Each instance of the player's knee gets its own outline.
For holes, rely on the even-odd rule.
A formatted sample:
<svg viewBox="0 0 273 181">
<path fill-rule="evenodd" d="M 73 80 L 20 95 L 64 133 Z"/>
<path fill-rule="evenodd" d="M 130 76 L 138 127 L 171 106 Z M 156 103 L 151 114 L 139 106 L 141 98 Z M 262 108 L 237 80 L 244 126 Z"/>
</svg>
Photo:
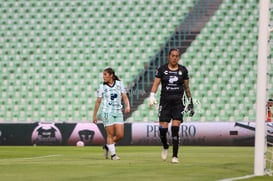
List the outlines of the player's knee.
<svg viewBox="0 0 273 181">
<path fill-rule="evenodd" d="M 115 142 L 117 142 L 123 138 L 124 136 L 124 134 L 122 133 L 118 133 L 115 137 Z"/>
<path fill-rule="evenodd" d="M 168 128 L 159 127 L 159 132 L 161 137 L 163 136 L 167 136 L 166 135 L 168 131 Z"/>
</svg>

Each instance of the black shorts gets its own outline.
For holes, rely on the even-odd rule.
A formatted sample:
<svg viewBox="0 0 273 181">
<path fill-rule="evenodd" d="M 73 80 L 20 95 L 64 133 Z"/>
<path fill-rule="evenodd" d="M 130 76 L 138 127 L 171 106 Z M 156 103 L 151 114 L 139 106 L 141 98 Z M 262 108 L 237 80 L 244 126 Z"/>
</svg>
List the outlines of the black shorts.
<svg viewBox="0 0 273 181">
<path fill-rule="evenodd" d="M 182 102 L 182 98 L 171 99 L 167 99 L 161 98 L 159 108 L 159 121 L 162 122 L 169 122 L 172 120 L 180 120 L 182 123 L 183 121 L 183 116 L 182 112 L 183 112 L 185 107 Z"/>
</svg>

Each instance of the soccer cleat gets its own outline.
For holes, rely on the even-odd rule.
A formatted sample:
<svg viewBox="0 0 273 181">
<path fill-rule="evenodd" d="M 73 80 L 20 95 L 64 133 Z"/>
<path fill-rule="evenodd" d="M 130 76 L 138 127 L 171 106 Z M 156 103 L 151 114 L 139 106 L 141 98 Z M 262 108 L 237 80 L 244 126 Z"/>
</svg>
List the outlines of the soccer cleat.
<svg viewBox="0 0 273 181">
<path fill-rule="evenodd" d="M 114 160 L 120 160 L 120 158 L 115 154 L 111 156 L 111 159 Z"/>
<path fill-rule="evenodd" d="M 104 154 L 105 159 L 108 159 L 108 156 L 109 150 L 106 144 L 103 146 Z"/>
<path fill-rule="evenodd" d="M 164 149 L 163 147 L 161 155 L 162 160 L 166 161 L 165 160 L 167 159 L 168 153 L 168 149 Z"/>
<path fill-rule="evenodd" d="M 171 163 L 179 163 L 179 159 L 177 157 L 173 157 L 171 161 Z"/>
</svg>

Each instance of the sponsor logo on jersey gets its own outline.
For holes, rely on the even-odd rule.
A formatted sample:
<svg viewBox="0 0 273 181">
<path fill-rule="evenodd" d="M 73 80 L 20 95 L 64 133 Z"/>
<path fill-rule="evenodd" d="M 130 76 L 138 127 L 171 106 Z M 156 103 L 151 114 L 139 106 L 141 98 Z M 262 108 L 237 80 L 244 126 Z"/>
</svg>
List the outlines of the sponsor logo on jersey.
<svg viewBox="0 0 273 181">
<path fill-rule="evenodd" d="M 178 77 L 176 76 L 170 76 L 169 81 L 169 83 L 173 84 L 174 82 L 178 81 Z"/>
<path fill-rule="evenodd" d="M 183 74 L 181 70 L 179 70 L 178 74 L 181 76 Z"/>
</svg>

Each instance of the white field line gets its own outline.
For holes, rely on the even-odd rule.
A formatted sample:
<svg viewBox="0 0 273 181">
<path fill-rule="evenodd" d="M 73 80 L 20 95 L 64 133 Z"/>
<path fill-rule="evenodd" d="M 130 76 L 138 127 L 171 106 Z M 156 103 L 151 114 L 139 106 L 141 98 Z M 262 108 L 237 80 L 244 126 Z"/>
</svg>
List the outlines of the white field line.
<svg viewBox="0 0 273 181">
<path fill-rule="evenodd" d="M 32 157 L 28 157 L 16 158 L 12 158 L 0 159 L 0 162 L 4 160 L 5 161 L 11 161 L 26 160 L 31 160 L 36 159 L 47 158 L 60 156 L 62 155 L 59 154 L 55 155 L 48 155 L 42 156 Z"/>
<path fill-rule="evenodd" d="M 240 177 L 228 178 L 220 180 L 217 181 L 231 181 L 245 179 L 255 177 L 255 175 L 248 175 Z"/>
</svg>

